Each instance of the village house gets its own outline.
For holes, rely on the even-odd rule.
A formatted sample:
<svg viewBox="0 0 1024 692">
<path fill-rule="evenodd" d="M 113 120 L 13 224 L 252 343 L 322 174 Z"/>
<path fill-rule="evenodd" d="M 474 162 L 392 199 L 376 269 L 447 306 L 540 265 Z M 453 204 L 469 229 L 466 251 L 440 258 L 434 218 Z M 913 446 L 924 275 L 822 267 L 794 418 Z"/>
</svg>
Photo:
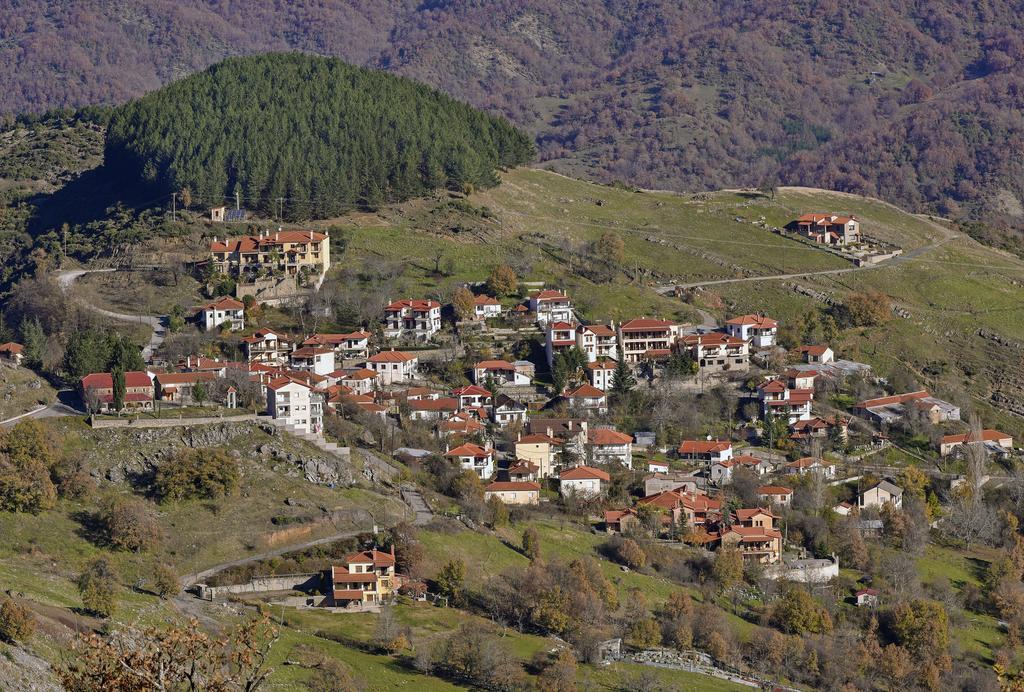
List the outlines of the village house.
<svg viewBox="0 0 1024 692">
<path fill-rule="evenodd" d="M 88 411 L 102 413 L 115 412 L 113 377 L 111 373 L 91 373 L 80 379 L 80 395 Z M 153 410 L 154 386 L 148 373 L 141 371 L 129 371 L 124 373 L 125 392 L 123 406 L 126 411 L 149 411 Z"/>
<path fill-rule="evenodd" d="M 473 470 L 481 480 L 490 479 L 494 474 L 494 450 L 490 448 L 485 448 L 473 443 L 465 443 L 445 453 L 445 457 L 458 463 L 463 470 Z"/>
<path fill-rule="evenodd" d="M 24 345 L 14 342 L 7 342 L 0 345 L 0 362 L 17 367 L 22 364 L 24 357 Z"/>
<path fill-rule="evenodd" d="M 842 501 L 832 507 L 832 511 L 836 514 L 843 517 L 852 515 L 856 508 L 854 505 L 846 501 Z"/>
<path fill-rule="evenodd" d="M 405 299 L 390 303 L 385 309 L 384 325 L 384 337 L 394 339 L 403 339 L 415 341 L 429 341 L 441 328 L 441 304 L 435 300 L 427 299 L 419 300 Z"/>
<path fill-rule="evenodd" d="M 505 473 L 509 480 L 514 482 L 535 481 L 539 479 L 539 470 L 537 466 L 528 462 L 520 461 L 507 469 Z"/>
<path fill-rule="evenodd" d="M 732 459 L 733 453 L 732 443 L 728 441 L 712 440 L 684 440 L 677 449 L 677 454 L 680 459 L 691 461 L 700 461 L 708 463 L 727 461 Z"/>
<path fill-rule="evenodd" d="M 519 386 L 528 385 L 532 382 L 529 377 L 519 372 L 513 364 L 503 360 L 484 360 L 474 365 L 472 373 L 474 383 L 478 385 L 486 385 L 488 378 L 493 379 L 497 385 L 508 385 Z"/>
<path fill-rule="evenodd" d="M 369 357 L 369 341 L 372 336 L 370 332 L 359 330 L 351 333 L 336 333 L 314 334 L 302 342 L 302 346 L 319 347 L 328 347 L 334 350 L 336 356 L 345 359 L 365 359 Z"/>
<path fill-rule="evenodd" d="M 841 416 L 828 416 L 824 418 L 815 417 L 805 420 L 798 420 L 790 426 L 791 433 L 790 438 L 797 441 L 803 441 L 817 438 L 822 439 L 835 436 L 840 440 L 845 442 L 848 438 L 848 429 L 849 421 Z"/>
<path fill-rule="evenodd" d="M 457 398 L 460 409 L 490 406 L 492 397 L 491 393 L 487 390 L 477 385 L 468 385 L 453 389 L 452 396 Z"/>
<path fill-rule="evenodd" d="M 217 329 L 224 325 L 232 331 L 240 331 L 245 328 L 244 317 L 244 306 L 242 302 L 230 297 L 223 297 L 204 305 L 193 308 L 193 318 L 201 329 L 208 331 Z"/>
<path fill-rule="evenodd" d="M 553 437 L 563 444 L 566 451 L 574 455 L 581 457 L 585 455 L 588 429 L 588 421 L 584 418 L 543 418 L 535 417 L 527 420 L 526 432 L 530 434 L 540 433 Z"/>
<path fill-rule="evenodd" d="M 903 489 L 886 480 L 883 480 L 861 493 L 858 501 L 858 505 L 861 509 L 870 508 L 880 509 L 887 505 L 899 510 L 902 506 Z"/>
<path fill-rule="evenodd" d="M 742 372 L 748 370 L 750 361 L 749 344 L 745 340 L 720 332 L 708 332 L 710 333 L 686 335 L 680 341 L 682 347 L 688 349 L 692 358 L 697 364 L 701 372 L 710 373 L 725 371 L 735 371 Z"/>
<path fill-rule="evenodd" d="M 536 316 L 537 323 L 543 326 L 551 322 L 574 322 L 574 316 L 570 299 L 557 290 L 545 289 L 531 294 L 529 298 L 529 308 Z"/>
<path fill-rule="evenodd" d="M 725 330 L 729 335 L 748 342 L 756 348 L 767 348 L 775 345 L 777 340 L 778 325 L 777 321 L 762 315 L 748 314 L 728 319 L 725 324 Z"/>
<path fill-rule="evenodd" d="M 739 462 L 733 458 L 727 460 L 715 461 L 710 464 L 708 471 L 710 481 L 720 486 L 725 485 L 731 482 L 734 468 L 739 467 Z"/>
<path fill-rule="evenodd" d="M 439 398 L 411 398 L 406 401 L 410 412 L 408 417 L 412 420 L 419 420 L 434 421 L 447 419 L 455 415 L 460 408 L 458 399 L 451 397 L 443 397 Z"/>
<path fill-rule="evenodd" d="M 610 534 L 619 534 L 630 533 L 639 529 L 641 524 L 637 511 L 631 508 L 617 510 L 605 510 L 603 513 L 605 531 Z"/>
<path fill-rule="evenodd" d="M 215 236 L 210 246 L 210 259 L 215 270 L 220 273 L 236 277 L 254 277 L 271 272 L 292 276 L 307 272 L 314 274 L 325 274 L 331 266 L 329 234 L 303 230 L 279 230 L 275 232 L 262 231 L 257 235 L 250 235 L 219 241 Z"/>
<path fill-rule="evenodd" d="M 479 320 L 484 320 L 500 316 L 502 312 L 502 307 L 501 302 L 492 296 L 484 295 L 476 295 L 473 302 L 474 319 Z"/>
<path fill-rule="evenodd" d="M 653 460 L 648 460 L 647 471 L 653 473 L 667 474 L 670 470 L 670 467 L 667 461 Z"/>
<path fill-rule="evenodd" d="M 486 486 L 484 492 L 485 501 L 495 498 L 506 504 L 515 505 L 534 505 L 539 503 L 541 487 L 539 483 L 532 481 L 495 481 Z"/>
<path fill-rule="evenodd" d="M 599 416 L 607 414 L 608 410 L 607 396 L 605 392 L 588 384 L 582 384 L 563 395 L 568 404 L 570 410 L 578 414 Z"/>
<path fill-rule="evenodd" d="M 835 359 L 833 350 L 828 345 L 803 345 L 798 348 L 798 352 L 801 356 L 804 363 L 809 364 L 826 364 L 834 361 Z"/>
<path fill-rule="evenodd" d="M 361 606 L 383 604 L 391 601 L 399 587 L 398 578 L 395 572 L 396 561 L 393 547 L 390 554 L 381 552 L 374 549 L 355 553 L 348 556 L 343 560 L 344 565 L 333 565 L 330 570 L 331 590 L 330 599 L 324 601 L 324 605 L 335 607 Z"/>
<path fill-rule="evenodd" d="M 587 466 L 577 466 L 572 468 L 562 470 L 559 476 L 559 491 L 562 496 L 574 495 L 592 497 L 600 495 L 604 490 L 604 484 L 609 483 L 611 479 L 609 474 L 603 470 Z"/>
<path fill-rule="evenodd" d="M 973 445 L 977 444 L 984 445 L 987 451 L 999 454 L 1004 454 L 1013 448 L 1013 440 L 1012 436 L 994 429 L 985 429 L 978 432 L 970 432 L 959 434 L 943 436 L 940 445 L 940 452 L 941 456 L 947 456 L 965 445 Z"/>
<path fill-rule="evenodd" d="M 210 209 L 210 218 L 211 222 L 218 223 L 233 222 L 237 223 L 246 220 L 247 213 L 245 209 L 239 208 L 232 209 L 225 205 L 219 205 Z"/>
<path fill-rule="evenodd" d="M 693 530 L 702 528 L 707 524 L 716 520 L 721 511 L 722 503 L 721 499 L 714 499 L 699 491 L 683 491 L 678 489 L 657 493 L 638 500 L 638 505 L 644 505 L 663 510 L 662 523 L 667 527 L 680 524 L 684 522 Z"/>
<path fill-rule="evenodd" d="M 525 423 L 527 419 L 527 405 L 504 394 L 499 393 L 494 399 L 492 410 L 491 418 L 495 425 L 502 428 L 512 425 Z"/>
<path fill-rule="evenodd" d="M 721 532 L 720 542 L 723 548 L 738 548 L 745 561 L 763 564 L 774 564 L 780 561 L 782 553 L 782 534 L 776 527 L 777 517 L 767 510 L 756 508 L 754 509 L 739 509 L 734 513 L 736 522 Z"/>
<path fill-rule="evenodd" d="M 455 437 L 463 439 L 481 435 L 485 432 L 486 426 L 477 419 L 471 415 L 463 413 L 457 413 L 449 418 L 439 422 L 437 429 L 438 436 L 442 438 Z"/>
<path fill-rule="evenodd" d="M 855 602 L 857 607 L 864 607 L 875 608 L 878 604 L 879 591 L 872 588 L 865 588 L 859 590 L 854 593 Z"/>
<path fill-rule="evenodd" d="M 555 356 L 561 352 L 576 347 L 576 325 L 570 322 L 555 321 L 547 323 L 545 330 L 545 354 L 548 365 L 553 366 Z"/>
<path fill-rule="evenodd" d="M 210 384 L 218 379 L 215 373 L 206 371 L 198 372 L 170 373 L 158 373 L 154 379 L 156 398 L 162 401 L 175 402 L 185 406 L 198 402 L 195 392 L 196 386 L 201 386 L 205 390 L 202 398 L 208 401 L 210 393 Z"/>
<path fill-rule="evenodd" d="M 804 457 L 788 463 L 783 466 L 784 473 L 789 474 L 797 474 L 802 475 L 808 473 L 813 473 L 818 474 L 827 479 L 833 479 L 835 476 L 835 465 L 822 459 L 811 457 Z"/>
<path fill-rule="evenodd" d="M 338 383 L 348 388 L 355 394 L 367 394 L 371 392 L 375 389 L 378 375 L 377 371 L 367 368 L 356 368 L 356 369 L 344 371 L 336 371 L 332 374 L 336 379 Z"/>
<path fill-rule="evenodd" d="M 774 506 L 787 507 L 791 505 L 794 490 L 783 486 L 769 485 L 757 487 L 757 492 L 759 500 L 770 506 Z"/>
<path fill-rule="evenodd" d="M 589 364 L 599 360 L 618 357 L 618 339 L 614 325 L 595 324 L 581 326 L 576 329 L 576 344 L 586 357 Z"/>
<path fill-rule="evenodd" d="M 669 351 L 679 335 L 679 326 L 672 322 L 658 319 L 638 318 L 621 323 L 618 328 L 618 342 L 621 346 L 622 356 L 627 363 L 637 363 L 646 359 L 649 351 Z"/>
<path fill-rule="evenodd" d="M 908 409 L 916 410 L 934 424 L 960 420 L 960 409 L 955 405 L 936 398 L 924 389 L 918 391 L 866 400 L 858 403 L 854 406 L 854 412 L 877 424 L 893 423 L 902 419 L 907 415 Z"/>
<path fill-rule="evenodd" d="M 326 377 L 335 371 L 335 353 L 332 348 L 326 347 L 303 346 L 293 351 L 290 355 L 290 364 L 293 369 L 306 371 Z"/>
<path fill-rule="evenodd" d="M 538 468 L 538 478 L 546 478 L 552 475 L 558 463 L 557 456 L 562 446 L 560 441 L 548 435 L 536 433 L 534 434 L 520 435 L 515 444 L 515 456 L 518 461 L 530 463 Z"/>
<path fill-rule="evenodd" d="M 675 490 L 692 493 L 705 486 L 706 479 L 682 472 L 669 471 L 669 472 L 656 473 L 644 479 L 644 496 L 652 496 L 663 492 Z"/>
<path fill-rule="evenodd" d="M 815 213 L 808 213 L 801 216 L 789 225 L 799 233 L 813 242 L 836 246 L 848 245 L 861 242 L 860 224 L 856 217 L 831 214 Z"/>
<path fill-rule="evenodd" d="M 633 439 L 630 435 L 608 428 L 592 428 L 587 432 L 591 463 L 598 464 L 607 464 L 616 462 L 621 464 L 628 469 L 632 469 L 632 449 Z"/>
<path fill-rule="evenodd" d="M 763 417 L 776 416 L 785 416 L 790 427 L 800 420 L 809 420 L 812 416 L 812 409 L 813 389 L 790 389 L 783 380 L 771 380 L 758 386 L 758 394 L 761 405 L 761 413 Z"/>
<path fill-rule="evenodd" d="M 252 336 L 241 338 L 243 352 L 248 363 L 259 363 L 282 364 L 287 363 L 289 354 L 293 349 L 292 341 L 289 336 L 267 329 L 259 329 Z"/>
<path fill-rule="evenodd" d="M 367 360 L 366 367 L 376 373 L 378 382 L 385 386 L 416 379 L 418 366 L 418 358 L 414 355 L 405 352 L 390 350 L 375 354 Z"/>
<path fill-rule="evenodd" d="M 788 387 L 794 390 L 813 390 L 816 379 L 819 373 L 815 370 L 806 370 L 793 368 L 789 368 L 784 373 Z"/>
<path fill-rule="evenodd" d="M 733 457 L 733 461 L 737 463 L 737 467 L 742 467 L 747 469 L 757 476 L 762 476 L 772 472 L 775 466 L 768 460 L 750 455 L 738 455 Z"/>
<path fill-rule="evenodd" d="M 602 358 L 596 361 L 588 363 L 585 368 L 588 379 L 591 385 L 599 390 L 607 392 L 613 387 L 617 361 L 607 358 Z"/>
<path fill-rule="evenodd" d="M 229 370 L 250 372 L 249 366 L 247 363 L 239 361 L 228 361 L 198 356 L 190 355 L 178 360 L 175 365 L 176 369 L 181 372 L 206 372 L 213 373 L 217 378 L 224 377 Z"/>
<path fill-rule="evenodd" d="M 323 396 L 306 383 L 287 377 L 280 377 L 268 383 L 266 390 L 267 405 L 266 410 L 271 417 L 302 432 L 317 434 L 322 433 L 323 409 Z"/>
</svg>

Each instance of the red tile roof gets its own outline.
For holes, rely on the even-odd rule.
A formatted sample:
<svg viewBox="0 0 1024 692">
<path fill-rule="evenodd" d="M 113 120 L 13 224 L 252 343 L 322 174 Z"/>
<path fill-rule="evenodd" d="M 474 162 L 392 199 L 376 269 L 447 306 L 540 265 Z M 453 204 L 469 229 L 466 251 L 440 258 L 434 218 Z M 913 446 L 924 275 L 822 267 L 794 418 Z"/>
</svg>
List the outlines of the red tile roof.
<svg viewBox="0 0 1024 692">
<path fill-rule="evenodd" d="M 807 353 L 816 356 L 822 356 L 830 347 L 826 345 L 805 345 L 799 347 L 798 351 L 802 353 Z"/>
<path fill-rule="evenodd" d="M 753 314 L 738 316 L 727 320 L 726 324 L 735 325 L 750 325 L 759 328 L 770 328 L 777 327 L 777 321 L 766 316 Z"/>
<path fill-rule="evenodd" d="M 499 306 L 501 305 L 500 301 L 493 297 L 486 295 L 479 295 L 474 298 L 474 305 L 495 305 Z"/>
<path fill-rule="evenodd" d="M 474 367 L 475 370 L 483 369 L 486 370 L 492 370 L 515 371 L 514 365 L 505 360 L 485 360 L 477 363 Z"/>
<path fill-rule="evenodd" d="M 880 406 L 884 406 L 896 404 L 904 404 L 911 401 L 925 398 L 930 396 L 929 392 L 925 390 L 918 390 L 918 391 L 866 400 L 856 404 L 856 408 L 863 408 L 865 409 Z"/>
<path fill-rule="evenodd" d="M 789 488 L 781 486 L 774 486 L 769 485 L 765 486 L 760 486 L 756 489 L 759 495 L 789 495 L 793 493 L 793 490 Z"/>
<path fill-rule="evenodd" d="M 440 303 L 431 299 L 404 299 L 402 300 L 394 301 L 385 308 L 386 311 L 399 311 L 408 308 L 418 311 L 426 311 L 441 307 Z"/>
<path fill-rule="evenodd" d="M 596 428 L 588 430 L 588 439 L 591 444 L 600 445 L 619 445 L 631 443 L 633 440 L 632 436 L 621 432 L 606 428 Z"/>
<path fill-rule="evenodd" d="M 545 443 L 557 445 L 561 445 L 562 442 L 545 434 L 535 434 L 526 435 L 517 440 L 517 444 L 521 443 L 528 444 L 536 444 Z"/>
<path fill-rule="evenodd" d="M 447 452 L 444 456 L 450 458 L 469 456 L 476 458 L 485 458 L 492 455 L 492 451 L 481 447 L 472 443 L 465 443 Z"/>
<path fill-rule="evenodd" d="M 416 356 L 405 352 L 391 350 L 382 352 L 372 355 L 367 361 L 377 363 L 398 363 L 416 360 Z"/>
<path fill-rule="evenodd" d="M 113 389 L 113 379 L 111 373 L 93 373 L 85 376 L 81 379 L 81 385 L 83 389 L 89 389 L 93 388 L 104 389 Z M 126 388 L 133 388 L 152 387 L 152 382 L 149 376 L 146 372 L 138 371 L 129 371 L 124 373 L 125 385 Z"/>
<path fill-rule="evenodd" d="M 156 376 L 156 381 L 163 387 L 169 385 L 194 384 L 201 382 L 207 382 L 217 380 L 215 372 L 205 371 L 199 372 L 173 373 L 161 373 Z"/>
<path fill-rule="evenodd" d="M 571 391 L 570 391 L 565 394 L 565 398 L 603 398 L 606 396 L 605 392 L 588 384 L 583 384 Z"/>
<path fill-rule="evenodd" d="M 225 296 L 199 307 L 198 310 L 237 310 L 244 309 L 244 305 L 242 302 L 230 297 Z"/>
<path fill-rule="evenodd" d="M 372 549 L 351 554 L 344 558 L 344 564 L 371 564 L 375 567 L 389 567 L 395 565 L 395 557 L 391 554 Z"/>
<path fill-rule="evenodd" d="M 539 492 L 541 488 L 539 483 L 531 481 L 497 481 L 491 483 L 485 487 L 485 492 L 510 491 L 526 491 Z"/>
<path fill-rule="evenodd" d="M 675 326 L 673 322 L 658 319 L 646 318 L 636 318 L 620 324 L 620 331 L 625 332 L 641 331 L 664 330 L 668 331 L 671 327 Z"/>
<path fill-rule="evenodd" d="M 291 229 L 274 232 L 266 236 L 255 236 L 249 235 L 236 238 L 228 238 L 223 241 L 210 242 L 210 252 L 251 252 L 260 247 L 279 245 L 287 243 L 320 242 L 328 236 L 317 232 Z"/>
<path fill-rule="evenodd" d="M 545 289 L 536 292 L 529 297 L 540 302 L 559 300 L 568 300 L 568 297 L 556 290 L 550 289 Z"/>
<path fill-rule="evenodd" d="M 942 444 L 960 444 L 978 442 L 996 442 L 1008 439 L 1012 439 L 1012 436 L 994 429 L 984 429 L 978 434 L 971 432 L 960 434 L 943 436 L 942 440 Z"/>
<path fill-rule="evenodd" d="M 681 454 L 701 454 L 721 452 L 731 449 L 732 445 L 730 441 L 722 441 L 684 440 L 679 446 L 677 451 Z"/>
<path fill-rule="evenodd" d="M 581 480 L 596 479 L 607 482 L 610 481 L 610 475 L 601 469 L 585 466 L 577 466 L 570 469 L 562 471 L 559 476 L 560 480 Z"/>
<path fill-rule="evenodd" d="M 591 325 L 587 325 L 581 328 L 583 330 L 589 331 L 597 336 L 610 337 L 617 336 L 615 331 L 610 325 L 596 324 Z"/>
<path fill-rule="evenodd" d="M 0 353 L 6 353 L 10 354 L 15 355 L 19 354 L 23 352 L 24 346 L 21 344 L 14 342 L 7 342 L 0 345 Z"/>
</svg>

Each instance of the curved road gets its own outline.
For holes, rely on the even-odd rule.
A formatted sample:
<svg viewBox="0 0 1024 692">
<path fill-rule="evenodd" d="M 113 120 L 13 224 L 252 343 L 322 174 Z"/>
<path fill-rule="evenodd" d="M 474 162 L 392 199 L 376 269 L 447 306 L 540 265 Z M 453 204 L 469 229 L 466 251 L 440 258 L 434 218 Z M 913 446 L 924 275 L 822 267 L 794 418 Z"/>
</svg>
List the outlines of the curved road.
<svg viewBox="0 0 1024 692">
<path fill-rule="evenodd" d="M 151 327 L 153 333 L 148 343 L 142 350 L 142 358 L 148 362 L 154 353 L 162 344 L 167 334 L 167 320 L 166 316 L 131 315 L 107 310 L 81 300 L 75 299 L 78 303 L 98 314 L 120 321 L 145 324 Z M 104 273 L 118 271 L 110 267 L 109 269 L 90 269 L 64 270 L 56 273 L 55 277 L 60 287 L 67 293 L 77 279 L 86 274 L 93 273 Z"/>
</svg>

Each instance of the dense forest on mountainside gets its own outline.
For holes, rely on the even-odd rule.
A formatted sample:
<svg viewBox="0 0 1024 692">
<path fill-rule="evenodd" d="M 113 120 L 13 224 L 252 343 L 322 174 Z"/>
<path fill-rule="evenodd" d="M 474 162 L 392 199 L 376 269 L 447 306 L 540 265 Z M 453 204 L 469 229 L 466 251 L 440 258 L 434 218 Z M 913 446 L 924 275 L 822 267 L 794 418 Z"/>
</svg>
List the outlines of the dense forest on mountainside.
<svg viewBox="0 0 1024 692">
<path fill-rule="evenodd" d="M 337 55 L 351 62 L 376 66 L 424 81 L 474 105 L 506 115 L 536 136 L 542 160 L 564 172 L 643 186 L 691 190 L 777 182 L 837 188 L 879 196 L 921 210 L 982 219 L 998 229 L 1024 226 L 1024 103 L 1024 16 L 1015 0 L 839 3 L 832 0 L 592 1 L 508 0 L 480 3 L 457 0 L 344 0 L 336 3 L 206 2 L 199 0 L 159 0 L 127 7 L 111 0 L 69 3 L 52 0 L 0 0 L 0 56 L 9 69 L 0 72 L 0 112 L 41 111 L 51 107 L 123 101 L 231 55 L 290 49 Z"/>
<path fill-rule="evenodd" d="M 129 181 L 140 177 L 161 191 L 189 190 L 190 198 L 215 205 L 238 194 L 249 207 L 293 219 L 330 217 L 357 206 L 368 208 L 421 195 L 440 187 L 491 186 L 499 182 L 494 169 L 522 165 L 534 156 L 533 142 L 505 119 L 483 113 L 425 85 L 379 71 L 352 66 L 338 59 L 297 53 L 279 53 L 230 59 L 117 108 L 109 121 L 104 162 L 110 173 Z"/>
</svg>

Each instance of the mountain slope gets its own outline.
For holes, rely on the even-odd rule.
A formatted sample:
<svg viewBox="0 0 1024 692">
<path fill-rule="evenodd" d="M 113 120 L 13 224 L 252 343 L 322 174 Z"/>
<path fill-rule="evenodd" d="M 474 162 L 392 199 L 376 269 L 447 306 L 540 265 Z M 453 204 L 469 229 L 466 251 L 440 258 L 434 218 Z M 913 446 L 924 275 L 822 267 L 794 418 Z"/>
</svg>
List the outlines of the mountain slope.
<svg viewBox="0 0 1024 692">
<path fill-rule="evenodd" d="M 640 186 L 692 190 L 778 182 L 838 187 L 949 215 L 981 218 L 999 227 L 1021 227 L 1024 181 L 1018 170 L 1024 136 L 1019 98 L 1024 89 L 1024 20 L 1014 0 L 963 3 L 953 0 L 922 3 L 742 0 L 668 2 L 508 0 L 480 3 L 453 0 L 314 3 L 219 3 L 159 0 L 141 6 L 108 0 L 69 4 L 50 0 L 0 0 L 0 57 L 15 68 L 0 74 L 0 112 L 123 100 L 228 56 L 288 48 L 334 55 L 420 79 L 474 105 L 505 114 L 536 135 L 542 157 L 559 170 L 607 181 L 621 179 Z"/>
</svg>

